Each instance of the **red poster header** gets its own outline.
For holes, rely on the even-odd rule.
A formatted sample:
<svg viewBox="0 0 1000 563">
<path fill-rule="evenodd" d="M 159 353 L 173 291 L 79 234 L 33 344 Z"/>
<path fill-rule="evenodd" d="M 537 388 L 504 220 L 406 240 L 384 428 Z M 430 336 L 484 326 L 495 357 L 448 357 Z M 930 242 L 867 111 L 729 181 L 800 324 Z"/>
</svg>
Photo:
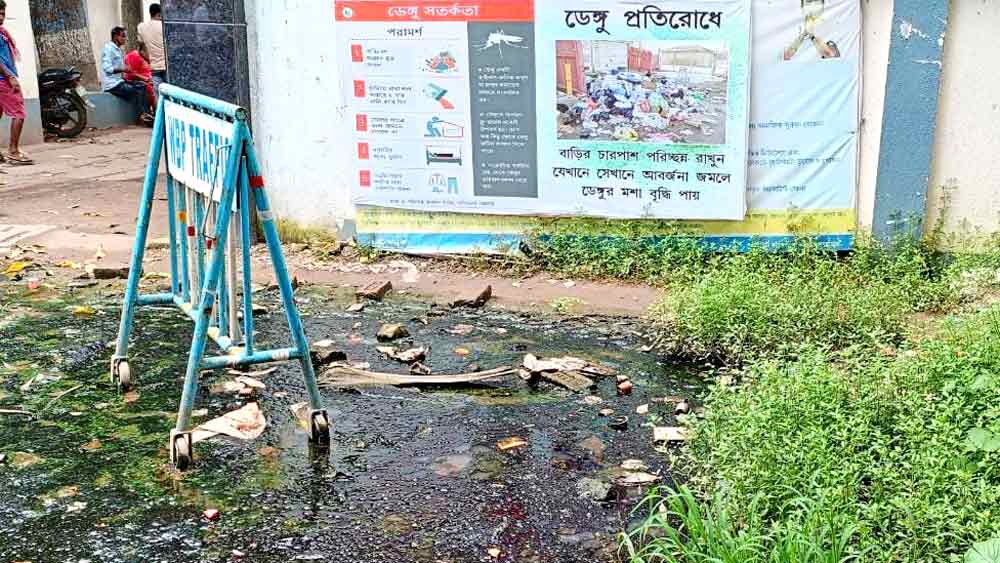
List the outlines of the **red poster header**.
<svg viewBox="0 0 1000 563">
<path fill-rule="evenodd" d="M 475 0 L 467 1 L 441 0 L 336 0 L 335 5 L 335 19 L 339 22 L 355 21 L 362 22 L 471 22 L 530 22 L 534 20 L 534 0 Z"/>
</svg>

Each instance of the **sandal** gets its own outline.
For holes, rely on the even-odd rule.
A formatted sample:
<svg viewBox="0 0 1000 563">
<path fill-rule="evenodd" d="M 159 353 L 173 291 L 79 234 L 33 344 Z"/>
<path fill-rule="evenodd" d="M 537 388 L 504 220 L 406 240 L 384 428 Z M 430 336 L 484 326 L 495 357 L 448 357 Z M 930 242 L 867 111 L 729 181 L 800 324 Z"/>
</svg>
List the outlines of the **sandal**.
<svg viewBox="0 0 1000 563">
<path fill-rule="evenodd" d="M 16 153 L 7 153 L 3 155 L 8 162 L 12 164 L 19 165 L 27 165 L 34 164 L 33 160 L 20 151 Z"/>
</svg>

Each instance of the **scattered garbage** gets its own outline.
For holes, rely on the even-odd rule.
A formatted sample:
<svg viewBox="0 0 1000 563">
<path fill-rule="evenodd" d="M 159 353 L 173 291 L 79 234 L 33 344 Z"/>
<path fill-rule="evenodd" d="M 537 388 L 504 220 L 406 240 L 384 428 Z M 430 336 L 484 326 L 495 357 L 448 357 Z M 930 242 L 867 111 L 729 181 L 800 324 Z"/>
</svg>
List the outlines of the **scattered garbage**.
<svg viewBox="0 0 1000 563">
<path fill-rule="evenodd" d="M 507 366 L 485 371 L 462 374 L 440 375 L 407 375 L 373 372 L 346 366 L 334 366 L 320 375 L 319 380 L 323 387 L 346 388 L 379 385 L 404 386 L 435 385 L 450 385 L 472 383 L 503 377 L 515 374 L 516 370 Z"/>
<path fill-rule="evenodd" d="M 409 333 L 406 328 L 399 324 L 384 324 L 377 333 L 377 339 L 380 341 L 391 341 L 409 336 Z"/>
<path fill-rule="evenodd" d="M 588 405 L 593 406 L 603 403 L 603 399 L 601 397 L 593 395 L 583 397 L 583 402 Z"/>
<path fill-rule="evenodd" d="M 649 410 L 649 405 L 647 404 L 641 404 L 643 405 L 639 405 L 636 409 L 636 413 L 640 415 L 644 415 L 648 414 Z"/>
<path fill-rule="evenodd" d="M 608 499 L 613 488 L 611 483 L 599 479 L 588 477 L 584 477 L 577 482 L 577 490 L 580 496 L 596 502 L 602 502 Z"/>
<path fill-rule="evenodd" d="M 589 453 L 593 459 L 599 463 L 603 462 L 605 449 L 605 444 L 596 436 L 591 436 L 579 442 L 577 446 L 581 449 Z"/>
<path fill-rule="evenodd" d="M 685 400 L 680 400 L 676 405 L 674 409 L 674 416 L 689 414 L 691 409 L 690 404 Z"/>
<path fill-rule="evenodd" d="M 600 409 L 599 414 L 604 417 L 609 417 L 613 415 L 614 414 L 614 410 L 609 408 Z"/>
<path fill-rule="evenodd" d="M 488 285 L 483 289 L 477 293 L 461 297 L 452 301 L 449 305 L 454 308 L 464 307 L 473 308 L 479 308 L 485 305 L 492 297 L 492 286 Z"/>
<path fill-rule="evenodd" d="M 100 280 L 123 279 L 127 279 L 129 275 L 129 267 L 95 267 L 92 272 L 94 278 Z"/>
<path fill-rule="evenodd" d="M 347 308 L 347 312 L 353 313 L 362 312 L 365 308 L 366 304 L 362 302 L 363 303 L 356 303 L 351 305 Z"/>
<path fill-rule="evenodd" d="M 588 75 L 585 92 L 575 92 L 571 95 L 561 94 L 556 104 L 559 139 L 617 140 L 629 142 L 698 143 L 711 141 L 716 126 L 723 122 L 726 104 L 725 79 L 721 77 L 710 77 L 704 80 L 698 80 L 668 72 L 652 71 L 643 74 L 612 69 L 608 72 Z"/>
<path fill-rule="evenodd" d="M 321 340 L 313 344 L 310 348 L 310 357 L 315 368 L 320 368 L 335 362 L 346 361 L 347 357 L 346 353 L 336 348 L 335 343 L 331 340 Z"/>
<path fill-rule="evenodd" d="M 617 385 L 617 390 L 619 395 L 626 396 L 631 394 L 633 390 L 633 385 L 631 381 L 626 380 L 622 382 Z"/>
<path fill-rule="evenodd" d="M 215 521 L 219 519 L 221 515 L 219 509 L 209 508 L 204 510 L 202 514 L 203 518 L 209 521 Z"/>
<path fill-rule="evenodd" d="M 608 424 L 610 428 L 618 430 L 626 430 L 628 426 L 629 417 L 625 416 L 617 416 L 610 419 Z"/>
<path fill-rule="evenodd" d="M 689 434 L 687 428 L 677 427 L 653 427 L 653 443 L 669 443 L 682 442 L 687 440 Z"/>
<path fill-rule="evenodd" d="M 660 476 L 642 471 L 623 471 L 615 473 L 613 480 L 615 484 L 625 487 L 632 487 L 649 485 L 660 481 Z"/>
<path fill-rule="evenodd" d="M 392 290 L 392 283 L 386 280 L 384 281 L 375 281 L 370 283 L 357 291 L 356 294 L 358 298 L 380 301 Z"/>
<path fill-rule="evenodd" d="M 253 440 L 260 436 L 266 428 L 266 420 L 256 401 L 245 405 L 241 408 L 204 423 L 195 428 L 192 434 L 192 443 L 196 443 L 221 434 L 244 440 Z"/>
<path fill-rule="evenodd" d="M 404 363 L 410 364 L 424 360 L 428 351 L 425 347 L 412 348 L 401 352 L 397 348 L 388 346 L 380 346 L 375 349 L 389 358 Z"/>
<path fill-rule="evenodd" d="M 613 374 L 612 370 L 603 366 L 597 365 L 582 359 L 569 356 L 558 358 L 541 359 L 532 354 L 528 354 L 524 357 L 523 364 L 522 378 L 531 381 L 542 378 L 567 388 L 575 392 L 582 392 L 595 386 L 595 381 L 587 376 L 605 376 Z"/>
<path fill-rule="evenodd" d="M 510 437 L 498 441 L 497 445 L 498 451 L 507 451 L 523 447 L 528 444 L 527 440 L 519 437 Z"/>
<path fill-rule="evenodd" d="M 410 366 L 410 373 L 414 375 L 422 375 L 424 376 L 432 374 L 432 369 L 428 366 L 418 361 L 414 363 Z"/>
<path fill-rule="evenodd" d="M 470 334 L 476 330 L 475 326 L 464 324 L 458 324 L 447 330 L 448 333 L 453 335 L 464 336 Z"/>
<path fill-rule="evenodd" d="M 648 471 L 648 467 L 642 460 L 634 459 L 629 459 L 623 461 L 620 466 L 623 470 L 630 471 Z"/>
</svg>

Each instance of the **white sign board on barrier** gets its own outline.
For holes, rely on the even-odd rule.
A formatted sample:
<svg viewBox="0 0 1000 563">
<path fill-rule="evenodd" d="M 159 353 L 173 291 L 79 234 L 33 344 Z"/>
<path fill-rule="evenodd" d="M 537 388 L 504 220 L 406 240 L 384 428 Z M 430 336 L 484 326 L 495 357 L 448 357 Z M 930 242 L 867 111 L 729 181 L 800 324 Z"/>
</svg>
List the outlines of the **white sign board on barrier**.
<svg viewBox="0 0 1000 563">
<path fill-rule="evenodd" d="M 224 148 L 231 145 L 233 130 L 233 124 L 170 101 L 165 99 L 164 106 L 168 171 L 173 178 L 187 187 L 205 196 L 211 195 L 213 200 L 220 201 L 224 168 L 224 161 L 229 152 Z"/>
</svg>

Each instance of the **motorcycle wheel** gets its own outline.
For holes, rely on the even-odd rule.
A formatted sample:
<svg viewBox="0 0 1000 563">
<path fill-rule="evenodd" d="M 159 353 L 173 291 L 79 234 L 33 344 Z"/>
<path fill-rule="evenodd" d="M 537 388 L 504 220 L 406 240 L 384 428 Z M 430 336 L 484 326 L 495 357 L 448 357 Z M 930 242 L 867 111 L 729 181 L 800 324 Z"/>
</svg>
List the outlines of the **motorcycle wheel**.
<svg viewBox="0 0 1000 563">
<path fill-rule="evenodd" d="M 46 131 L 63 138 L 70 138 L 78 136 L 87 127 L 87 109 L 83 100 L 76 93 L 64 92 L 56 92 L 46 102 L 42 112 L 44 121 L 43 125 Z"/>
</svg>

